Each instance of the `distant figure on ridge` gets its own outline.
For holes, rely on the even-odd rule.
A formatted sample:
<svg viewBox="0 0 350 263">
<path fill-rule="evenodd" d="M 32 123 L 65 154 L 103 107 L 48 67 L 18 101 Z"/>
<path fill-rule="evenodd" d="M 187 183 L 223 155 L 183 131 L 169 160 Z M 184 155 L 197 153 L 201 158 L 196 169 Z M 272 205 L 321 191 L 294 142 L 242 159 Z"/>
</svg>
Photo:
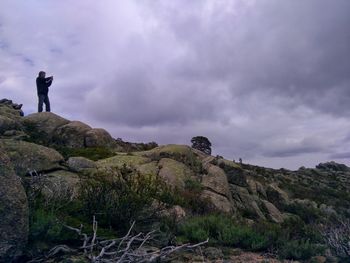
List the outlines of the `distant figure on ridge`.
<svg viewBox="0 0 350 263">
<path fill-rule="evenodd" d="M 53 76 L 46 78 L 45 79 L 46 74 L 44 71 L 40 71 L 38 76 L 36 79 L 37 91 L 39 103 L 38 101 L 38 112 L 42 112 L 43 110 L 43 103 L 45 103 L 46 111 L 46 112 L 50 112 L 50 103 L 48 95 L 48 87 L 50 87 L 52 83 L 53 79 Z"/>
</svg>

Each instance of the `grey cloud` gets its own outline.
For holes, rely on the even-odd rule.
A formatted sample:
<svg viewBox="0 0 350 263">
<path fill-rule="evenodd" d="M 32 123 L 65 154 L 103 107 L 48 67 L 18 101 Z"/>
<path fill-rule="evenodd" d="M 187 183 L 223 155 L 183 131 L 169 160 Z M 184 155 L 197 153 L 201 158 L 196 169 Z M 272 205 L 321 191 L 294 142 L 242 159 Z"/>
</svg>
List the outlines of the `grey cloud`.
<svg viewBox="0 0 350 263">
<path fill-rule="evenodd" d="M 331 159 L 349 159 L 350 157 L 350 152 L 343 152 L 341 153 L 336 153 L 329 156 Z"/>
<path fill-rule="evenodd" d="M 298 102 L 317 109 L 323 112 L 343 115 L 348 113 L 348 108 L 344 105 L 350 102 L 349 76 L 350 72 L 350 62 L 347 58 L 350 44 L 350 34 L 348 28 L 350 21 L 350 2 L 345 0 L 333 2 L 324 0 L 320 1 L 313 0 L 301 3 L 297 1 L 256 1 L 254 8 L 245 9 L 240 13 L 233 13 L 216 10 L 215 16 L 209 17 L 203 17 L 204 2 L 193 7 L 192 12 L 186 12 L 180 15 L 175 12 L 166 12 L 162 17 L 170 28 L 192 51 L 179 67 L 178 73 L 185 75 L 188 71 L 192 77 L 218 79 L 226 81 L 231 85 L 233 94 L 240 90 L 245 93 L 251 93 L 258 89 L 271 90 L 278 96 L 288 96 L 295 97 Z M 340 103 L 333 101 L 338 99 Z"/>
<path fill-rule="evenodd" d="M 70 119 L 80 119 L 111 131 L 114 137 L 137 141 L 157 141 L 161 143 L 189 143 L 191 136 L 205 135 L 213 142 L 213 152 L 231 158 L 242 158 L 266 164 L 270 161 L 274 166 L 287 165 L 290 159 L 290 167 L 313 164 L 331 156 L 337 157 L 347 152 L 349 123 L 350 81 L 350 62 L 348 58 L 350 42 L 350 2 L 346 0 L 330 1 L 326 0 L 288 1 L 272 0 L 180 1 L 91 1 L 34 1 L 4 0 L 0 12 L 0 93 L 23 104 L 28 113 L 36 110 L 36 99 L 34 81 L 38 71 L 43 69 L 56 77 L 50 93 L 54 111 Z M 11 16 L 15 12 L 19 15 Z"/>
</svg>

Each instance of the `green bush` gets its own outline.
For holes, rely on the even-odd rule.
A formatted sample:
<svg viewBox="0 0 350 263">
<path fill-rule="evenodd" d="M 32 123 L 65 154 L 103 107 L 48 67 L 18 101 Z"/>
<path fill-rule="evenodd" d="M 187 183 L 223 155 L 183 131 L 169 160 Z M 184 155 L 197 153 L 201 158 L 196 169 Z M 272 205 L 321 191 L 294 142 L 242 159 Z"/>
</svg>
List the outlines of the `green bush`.
<svg viewBox="0 0 350 263">
<path fill-rule="evenodd" d="M 39 208 L 31 212 L 30 219 L 29 240 L 54 241 L 60 238 L 62 226 L 53 212 L 49 212 L 42 208 Z"/>
<path fill-rule="evenodd" d="M 28 199 L 29 213 L 29 245 L 33 248 L 35 248 L 38 242 L 50 244 L 57 242 L 66 241 L 76 237 L 74 234 L 66 231 L 63 226 L 65 217 L 69 214 L 79 213 L 79 206 L 78 202 L 72 202 L 69 197 L 59 197 L 53 196 L 49 198 L 42 193 L 43 188 L 44 186 L 40 178 L 31 179 L 27 179 L 23 181 L 26 191 Z"/>
<path fill-rule="evenodd" d="M 80 196 L 83 205 L 82 212 L 86 217 L 90 218 L 94 215 L 101 226 L 114 228 L 120 232 L 127 231 L 132 221 L 146 221 L 151 219 L 156 216 L 156 211 L 159 207 L 156 206 L 158 200 L 162 202 L 172 200 L 172 196 L 169 189 L 163 181 L 157 176 L 149 176 L 141 175 L 133 169 L 124 166 L 122 169 L 116 170 L 114 175 L 106 174 L 101 174 L 83 181 L 80 189 Z"/>
<path fill-rule="evenodd" d="M 266 222 L 257 222 L 252 225 L 248 225 L 242 222 L 237 221 L 225 215 L 216 214 L 212 215 L 193 217 L 182 223 L 177 230 L 177 234 L 180 240 L 187 242 L 199 242 L 209 238 L 209 243 L 213 245 L 219 245 L 244 248 L 253 251 L 277 250 L 278 254 L 281 258 L 296 259 L 307 259 L 322 252 L 324 248 L 319 241 L 320 236 L 310 231 L 310 227 L 303 224 L 298 225 L 296 220 L 287 221 L 282 225 Z"/>
<path fill-rule="evenodd" d="M 246 225 L 236 222 L 228 216 L 218 214 L 216 215 L 212 215 L 192 218 L 180 225 L 179 230 L 179 235 L 181 235 L 190 242 L 200 242 L 209 238 L 209 242 L 213 244 L 229 246 L 237 246 L 253 250 L 258 250 L 265 249 L 268 244 L 268 238 L 254 231 L 254 229 Z"/>
<path fill-rule="evenodd" d="M 301 260 L 305 260 L 309 259 L 313 256 L 324 252 L 324 247 L 320 245 L 311 243 L 309 240 L 292 240 L 286 242 L 279 248 L 278 253 L 281 258 L 290 259 Z"/>
<path fill-rule="evenodd" d="M 320 210 L 311 206 L 304 205 L 302 204 L 295 203 L 293 204 L 289 204 L 284 206 L 284 210 L 288 212 L 299 216 L 305 223 L 309 224 L 318 222 L 324 219 L 324 216 Z"/>
</svg>

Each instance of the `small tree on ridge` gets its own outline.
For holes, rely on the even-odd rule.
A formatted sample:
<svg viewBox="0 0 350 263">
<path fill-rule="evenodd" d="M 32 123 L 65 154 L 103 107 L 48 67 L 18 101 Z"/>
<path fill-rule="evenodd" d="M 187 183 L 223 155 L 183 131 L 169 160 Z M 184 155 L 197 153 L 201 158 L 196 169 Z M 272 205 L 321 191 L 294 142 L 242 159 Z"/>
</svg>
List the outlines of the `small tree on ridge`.
<svg viewBox="0 0 350 263">
<path fill-rule="evenodd" d="M 211 154 L 211 142 L 206 137 L 202 136 L 196 136 L 191 139 L 192 147 L 193 148 L 201 151 L 209 155 Z"/>
</svg>

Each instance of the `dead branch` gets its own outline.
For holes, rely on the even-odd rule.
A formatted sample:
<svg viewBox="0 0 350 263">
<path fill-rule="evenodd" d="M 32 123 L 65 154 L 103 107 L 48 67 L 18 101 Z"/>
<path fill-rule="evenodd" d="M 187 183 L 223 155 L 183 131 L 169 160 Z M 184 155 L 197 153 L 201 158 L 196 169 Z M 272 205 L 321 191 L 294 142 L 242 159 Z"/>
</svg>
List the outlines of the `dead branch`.
<svg viewBox="0 0 350 263">
<path fill-rule="evenodd" d="M 45 262 L 46 259 L 55 257 L 58 253 L 70 254 L 83 252 L 83 255 L 93 263 L 124 263 L 128 262 L 145 263 L 156 262 L 169 259 L 170 255 L 181 250 L 192 250 L 208 243 L 208 239 L 202 242 L 195 244 L 184 244 L 176 246 L 169 246 L 161 248 L 155 248 L 151 251 L 147 251 L 147 243 L 154 238 L 155 231 L 151 231 L 145 234 L 141 232 L 136 234 L 132 234 L 135 223 L 134 221 L 125 236 L 121 238 L 100 241 L 97 236 L 97 231 L 98 225 L 94 216 L 93 219 L 93 232 L 91 237 L 81 231 L 84 229 L 82 224 L 79 228 L 63 225 L 68 229 L 75 232 L 83 238 L 83 245 L 77 248 L 73 249 L 65 245 L 60 245 L 51 249 L 45 257 L 39 258 L 31 262 Z"/>
<path fill-rule="evenodd" d="M 334 250 L 336 255 L 342 257 L 350 258 L 350 221 L 349 219 L 347 220 L 343 220 L 339 221 L 337 225 L 334 225 L 329 227 L 324 231 L 323 236 L 325 239 L 328 245 Z"/>
</svg>

